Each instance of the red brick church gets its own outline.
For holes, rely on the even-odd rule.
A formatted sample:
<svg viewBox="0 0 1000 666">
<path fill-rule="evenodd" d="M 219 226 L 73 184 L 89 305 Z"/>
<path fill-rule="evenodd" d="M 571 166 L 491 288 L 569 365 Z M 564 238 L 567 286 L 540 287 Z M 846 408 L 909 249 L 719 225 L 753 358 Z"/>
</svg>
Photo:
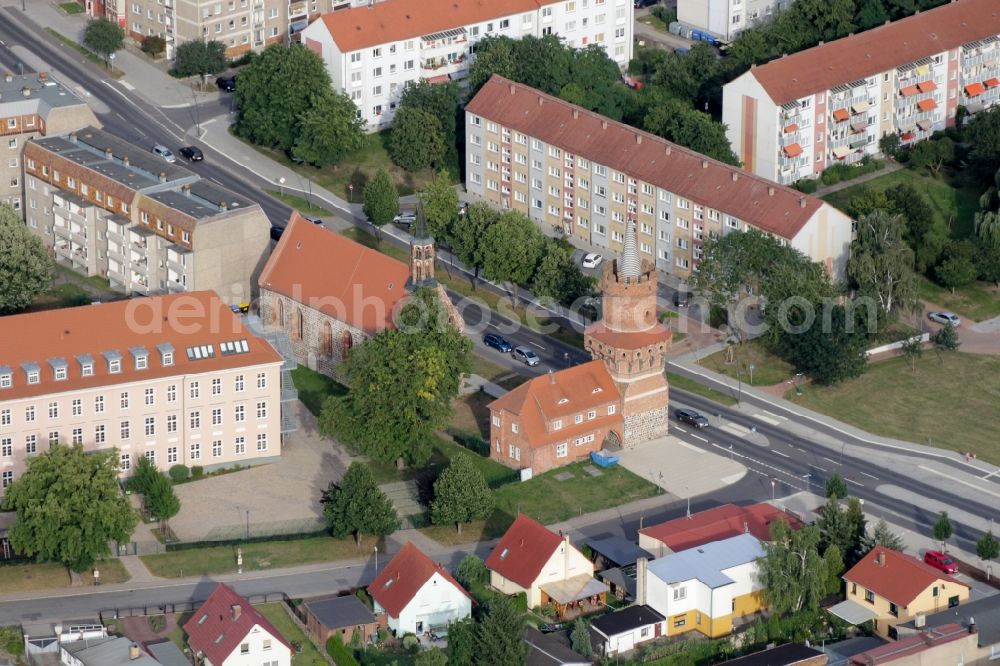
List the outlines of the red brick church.
<svg viewBox="0 0 1000 666">
<path fill-rule="evenodd" d="M 594 361 L 530 380 L 489 405 L 491 416 L 491 458 L 515 468 L 531 468 L 535 474 L 582 459 L 603 448 L 613 451 L 666 435 L 668 422 L 668 385 L 665 375 L 665 357 L 673 332 L 657 320 L 657 274 L 652 263 L 641 259 L 637 247 L 635 222 L 630 220 L 621 257 L 605 265 L 602 281 L 603 318 L 585 329 L 585 345 Z"/>
</svg>

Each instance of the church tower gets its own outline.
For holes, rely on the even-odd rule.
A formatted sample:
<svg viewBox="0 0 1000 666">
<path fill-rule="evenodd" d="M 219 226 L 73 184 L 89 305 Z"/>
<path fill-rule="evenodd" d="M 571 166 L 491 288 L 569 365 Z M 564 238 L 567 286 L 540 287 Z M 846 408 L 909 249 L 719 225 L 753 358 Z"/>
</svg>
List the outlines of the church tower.
<svg viewBox="0 0 1000 666">
<path fill-rule="evenodd" d="M 603 318 L 586 328 L 585 346 L 595 360 L 601 359 L 621 391 L 624 423 L 623 443 L 628 446 L 666 435 L 668 422 L 668 386 L 665 376 L 665 357 L 673 332 L 657 320 L 657 301 L 658 279 L 652 262 L 642 260 L 639 254 L 635 221 L 629 219 L 621 257 L 606 264 L 601 282 Z"/>
<path fill-rule="evenodd" d="M 414 286 L 430 285 L 435 282 L 434 275 L 435 253 L 435 240 L 427 233 L 422 204 L 417 209 L 416 221 L 414 225 L 414 232 L 410 247 L 410 259 L 411 281 Z"/>
</svg>

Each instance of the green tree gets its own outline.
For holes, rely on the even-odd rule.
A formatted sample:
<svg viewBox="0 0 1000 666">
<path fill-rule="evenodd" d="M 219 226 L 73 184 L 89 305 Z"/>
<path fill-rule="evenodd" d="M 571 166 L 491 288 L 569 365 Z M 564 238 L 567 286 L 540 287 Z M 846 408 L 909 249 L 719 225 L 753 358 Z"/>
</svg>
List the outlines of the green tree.
<svg viewBox="0 0 1000 666">
<path fill-rule="evenodd" d="M 176 494 L 168 477 L 161 473 L 157 473 L 144 496 L 144 502 L 147 509 L 157 520 L 165 523 L 178 514 L 181 507 L 180 501 Z"/>
<path fill-rule="evenodd" d="M 855 0 L 797 0 L 795 10 L 812 28 L 812 33 L 817 40 L 833 41 L 840 38 L 854 31 L 856 27 L 853 23 L 855 12 Z"/>
<path fill-rule="evenodd" d="M 518 285 L 527 284 L 534 274 L 539 262 L 544 244 L 544 239 L 540 231 L 525 214 L 515 211 L 509 211 L 502 214 L 498 220 L 487 229 L 483 249 L 483 273 L 489 280 L 509 282 L 511 286 L 511 302 L 517 304 Z"/>
<path fill-rule="evenodd" d="M 592 657 L 593 650 L 589 627 L 586 621 L 582 618 L 578 617 L 573 624 L 570 637 L 572 650 L 577 653 L 585 657 Z"/>
<path fill-rule="evenodd" d="M 916 168 L 926 168 L 936 177 L 940 176 L 942 167 L 955 158 L 954 142 L 946 137 L 918 142 L 910 151 L 910 165 Z"/>
<path fill-rule="evenodd" d="M 291 150 L 293 157 L 318 167 L 323 167 L 340 163 L 348 155 L 360 149 L 365 141 L 364 121 L 357 117 L 357 107 L 345 93 L 331 93 L 318 95 L 314 104 L 300 115 L 297 130 L 297 136 Z"/>
<path fill-rule="evenodd" d="M 846 569 L 841 553 L 840 548 L 835 544 L 829 545 L 823 555 L 823 561 L 827 576 L 826 595 L 836 595 L 840 593 L 841 589 L 841 577 Z"/>
<path fill-rule="evenodd" d="M 698 42 L 692 46 L 687 53 L 670 53 L 651 77 L 651 82 L 655 85 L 661 86 L 675 99 L 689 101 L 696 104 L 703 104 L 706 99 L 703 90 L 708 83 L 719 74 L 721 63 L 714 49 L 705 42 Z"/>
<path fill-rule="evenodd" d="M 455 524 L 457 531 L 461 533 L 461 524 L 488 518 L 495 506 L 495 500 L 483 474 L 473 463 L 471 458 L 465 454 L 460 454 L 453 457 L 450 464 L 433 484 L 434 498 L 431 504 L 431 519 L 434 524 Z"/>
<path fill-rule="evenodd" d="M 894 133 L 883 136 L 879 141 L 879 150 L 887 157 L 891 159 L 896 159 L 899 153 L 901 146 L 901 139 L 898 133 Z M 863 9 L 869 7 L 881 8 L 881 0 L 863 0 Z M 884 21 L 877 21 L 876 25 L 881 25 Z"/>
<path fill-rule="evenodd" d="M 366 184 L 363 195 L 363 211 L 375 230 L 377 239 L 380 239 L 379 228 L 386 224 L 390 223 L 399 212 L 399 196 L 396 187 L 386 169 L 380 168 L 372 179 Z"/>
<path fill-rule="evenodd" d="M 462 113 L 460 106 L 463 99 L 463 93 L 456 82 L 433 84 L 423 80 L 419 82 L 406 84 L 400 97 L 398 108 L 415 108 L 427 112 L 436 118 L 440 123 L 443 135 L 449 151 L 455 151 L 456 147 L 458 128 L 458 121 Z"/>
<path fill-rule="evenodd" d="M 486 605 L 486 610 L 476 627 L 476 650 L 473 662 L 476 666 L 522 666 L 527 658 L 528 646 L 523 640 L 525 621 L 524 615 L 516 607 L 513 598 L 498 595 L 491 598 Z"/>
<path fill-rule="evenodd" d="M 987 564 L 987 580 L 989 580 L 992 572 L 992 560 L 996 559 L 1000 554 L 1000 543 L 990 530 L 977 543 L 976 550 L 977 556 Z"/>
<path fill-rule="evenodd" d="M 918 337 L 912 337 L 901 342 L 900 351 L 902 356 L 909 361 L 911 367 L 911 371 L 915 373 L 915 367 L 916 361 L 922 357 L 923 353 L 923 341 Z"/>
<path fill-rule="evenodd" d="M 914 258 L 912 250 L 901 237 L 906 224 L 900 215 L 890 215 L 884 211 L 877 210 L 858 219 L 856 236 L 852 244 L 847 269 L 848 275 L 857 286 L 858 296 L 871 299 L 877 304 L 881 323 L 895 321 L 900 311 L 913 309 L 917 302 L 915 278 L 913 272 Z"/>
<path fill-rule="evenodd" d="M 904 182 L 892 186 L 885 191 L 889 212 L 900 215 L 905 219 L 904 238 L 914 252 L 916 270 L 922 273 L 934 264 L 941 250 L 942 242 L 941 234 L 935 229 L 934 214 L 932 207 L 926 196 L 910 183 Z"/>
<path fill-rule="evenodd" d="M 154 463 L 148 458 L 144 456 L 140 456 L 137 461 L 133 474 L 128 480 L 127 484 L 127 488 L 133 492 L 144 495 L 148 493 L 152 487 L 159 473 Z"/>
<path fill-rule="evenodd" d="M 474 663 L 477 646 L 476 634 L 477 630 L 476 624 L 470 618 L 449 625 L 447 649 L 448 663 L 453 665 L 470 664 Z"/>
<path fill-rule="evenodd" d="M 955 289 L 968 285 L 975 281 L 978 274 L 975 262 L 976 256 L 976 246 L 970 241 L 952 241 L 945 249 L 941 263 L 934 268 L 935 275 L 939 283 L 954 293 Z"/>
<path fill-rule="evenodd" d="M 818 552 L 821 535 L 817 526 L 807 526 L 797 530 L 792 529 L 786 521 L 779 520 L 771 524 L 771 542 L 764 544 L 765 555 L 758 560 L 758 577 L 763 587 L 764 598 L 772 612 L 779 616 L 806 610 L 815 610 L 825 594 L 829 579 L 825 562 Z"/>
<path fill-rule="evenodd" d="M 995 247 L 1000 247 L 1000 213 L 993 211 L 980 211 L 975 214 L 974 219 L 974 228 L 977 235 L 983 243 Z"/>
<path fill-rule="evenodd" d="M 488 36 L 476 43 L 476 58 L 471 62 L 468 79 L 471 97 L 495 74 L 511 80 L 517 80 L 518 66 L 516 48 L 516 41 L 506 36 Z"/>
<path fill-rule="evenodd" d="M 980 243 L 975 261 L 977 268 L 979 279 L 992 283 L 1000 287 L 1000 245 L 989 245 L 984 243 Z"/>
<path fill-rule="evenodd" d="M 546 35 L 541 37 L 527 36 L 514 42 L 515 61 L 517 66 L 516 80 L 524 84 L 556 96 L 562 88 L 572 80 L 573 51 L 565 46 L 560 37 L 553 35 Z"/>
<path fill-rule="evenodd" d="M 943 552 L 946 548 L 946 541 L 953 535 L 954 531 L 953 525 L 946 511 L 942 511 L 933 526 L 933 535 L 935 539 L 941 542 Z"/>
<path fill-rule="evenodd" d="M 871 536 L 866 536 L 864 543 L 864 550 L 862 556 L 871 550 L 876 546 L 881 546 L 888 549 L 901 552 L 904 550 L 905 545 L 900 537 L 892 531 L 887 523 L 883 519 L 879 519 L 872 531 Z"/>
<path fill-rule="evenodd" d="M 8 314 L 20 311 L 28 307 L 51 286 L 54 266 L 41 239 L 30 230 L 10 204 L 3 202 L 0 206 L 0 246 L 3 250 L 0 254 L 0 314 Z"/>
<path fill-rule="evenodd" d="M 322 495 L 323 512 L 328 528 L 334 537 L 355 536 L 357 545 L 360 547 L 362 535 L 387 536 L 399 528 L 399 519 L 391 501 L 379 488 L 371 471 L 367 464 L 359 462 L 352 462 L 339 483 L 333 481 Z"/>
<path fill-rule="evenodd" d="M 434 166 L 439 166 L 445 153 L 446 141 L 440 120 L 429 112 L 417 108 L 406 106 L 398 109 L 394 118 L 388 144 L 388 152 L 393 162 L 407 171 L 413 172 Z"/>
<path fill-rule="evenodd" d="M 331 81 L 321 56 L 301 44 L 293 43 L 288 46 L 277 44 L 269 46 L 241 70 L 237 87 L 234 95 L 237 109 L 234 130 L 238 135 L 256 144 L 285 151 L 292 150 L 300 134 L 302 117 L 323 97 L 331 94 Z"/>
<path fill-rule="evenodd" d="M 475 585 L 487 582 L 489 579 L 489 571 L 486 567 L 484 561 L 479 557 L 473 554 L 468 554 L 460 562 L 456 570 L 456 578 L 465 588 L 470 589 Z"/>
<path fill-rule="evenodd" d="M 826 486 L 826 497 L 829 498 L 838 499 L 837 500 L 846 498 L 848 494 L 848 488 L 846 483 L 839 473 L 835 472 L 827 481 Z"/>
<path fill-rule="evenodd" d="M 459 224 L 455 225 L 450 239 L 453 253 L 460 261 L 473 271 L 473 278 L 472 283 L 474 288 L 480 271 L 485 264 L 487 252 L 489 247 L 487 240 L 489 230 L 500 218 L 501 214 L 486 203 L 478 202 L 468 207 Z"/>
<path fill-rule="evenodd" d="M 970 147 L 969 158 L 973 172 L 985 180 L 993 176 L 1000 167 L 1000 107 L 994 107 L 973 115 L 963 129 L 963 140 Z"/>
<path fill-rule="evenodd" d="M 459 199 L 457 190 L 452 184 L 446 171 L 440 170 L 435 177 L 426 184 L 420 196 L 427 229 L 435 238 L 450 241 L 453 236 L 454 226 L 458 218 Z"/>
<path fill-rule="evenodd" d="M 695 151 L 731 165 L 739 165 L 739 160 L 733 151 L 726 135 L 725 126 L 713 120 L 708 114 L 692 109 L 683 101 L 667 98 L 664 103 L 651 108 L 641 122 L 643 129 Z"/>
<path fill-rule="evenodd" d="M 950 323 L 945 325 L 930 335 L 930 341 L 938 351 L 956 351 L 961 344 L 958 338 L 957 332 L 954 326 Z"/>
<path fill-rule="evenodd" d="M 445 666 L 449 661 L 447 653 L 442 649 L 438 647 L 434 647 L 430 649 L 422 651 L 417 655 L 414 662 L 415 666 Z"/>
<path fill-rule="evenodd" d="M 109 542 L 127 542 L 138 522 L 138 517 L 120 491 L 118 484 L 118 452 L 114 449 L 85 452 L 82 445 L 54 447 L 40 455 L 28 458 L 26 471 L 7 488 L 2 509 L 16 512 L 16 519 L 8 534 L 11 544 L 16 551 L 40 561 L 58 562 L 78 572 L 90 569 L 98 558 L 110 554 Z"/>
<path fill-rule="evenodd" d="M 141 47 L 142 51 L 153 58 L 157 58 L 165 52 L 166 48 L 166 39 L 157 35 L 148 35 L 143 38 Z"/>
<path fill-rule="evenodd" d="M 539 297 L 547 297 L 569 306 L 577 299 L 588 294 L 591 288 L 591 279 L 584 275 L 574 261 L 573 251 L 560 245 L 554 241 L 546 241 L 542 257 L 532 281 L 534 294 Z"/>
<path fill-rule="evenodd" d="M 224 43 L 214 40 L 207 41 L 193 40 L 184 43 L 177 47 L 174 58 L 174 73 L 180 76 L 189 76 L 200 75 L 203 84 L 207 75 L 216 75 L 224 71 L 229 64 Z"/>
<path fill-rule="evenodd" d="M 429 457 L 437 430 L 443 427 L 451 417 L 453 399 L 457 396 L 462 374 L 470 372 L 472 343 L 448 322 L 448 314 L 440 300 L 437 289 L 418 289 L 400 312 L 395 329 L 385 330 L 351 352 L 345 364 L 346 383 L 351 387 L 346 395 L 327 398 L 319 418 L 319 431 L 325 435 L 336 438 L 379 461 L 390 462 L 402 459 L 412 463 L 422 463 Z"/>
<path fill-rule="evenodd" d="M 115 53 L 124 47 L 125 30 L 117 24 L 102 17 L 90 20 L 85 29 L 83 39 L 83 45 L 105 59 L 106 65 L 110 67 L 110 61 Z"/>
<path fill-rule="evenodd" d="M 787 336 L 788 358 L 801 371 L 808 375 L 818 384 L 831 385 L 863 374 L 867 364 L 866 351 L 870 338 L 867 321 L 862 310 L 855 309 L 851 303 L 846 306 L 826 303 L 820 309 L 811 325 L 806 326 L 808 319 L 804 310 L 793 306 L 790 310 L 789 322 L 794 327 L 804 327 L 803 331 L 796 335 Z"/>
</svg>

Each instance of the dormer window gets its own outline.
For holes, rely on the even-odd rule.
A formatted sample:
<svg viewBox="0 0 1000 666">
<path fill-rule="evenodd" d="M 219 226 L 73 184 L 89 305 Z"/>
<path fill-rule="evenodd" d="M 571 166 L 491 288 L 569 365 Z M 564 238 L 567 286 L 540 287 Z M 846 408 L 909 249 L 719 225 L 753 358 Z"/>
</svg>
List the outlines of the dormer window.
<svg viewBox="0 0 1000 666">
<path fill-rule="evenodd" d="M 55 380 L 60 381 L 67 379 L 67 371 L 66 367 L 59 367 L 54 370 L 54 376 Z"/>
<path fill-rule="evenodd" d="M 558 420 L 554 420 L 552 424 L 553 430 L 561 430 L 562 426 L 562 420 L 560 419 L 556 419 Z"/>
<path fill-rule="evenodd" d="M 559 405 L 565 404 L 569 402 L 567 398 L 560 398 L 558 402 Z"/>
<path fill-rule="evenodd" d="M 173 358 L 173 352 L 167 352 L 162 355 L 161 359 L 164 366 L 168 366 L 173 365 L 174 356 Z"/>
<path fill-rule="evenodd" d="M 103 355 L 108 363 L 108 372 L 111 374 L 115 374 L 120 373 L 122 369 L 121 364 L 122 357 L 120 353 L 116 351 L 103 352 Z"/>
<path fill-rule="evenodd" d="M 27 380 L 28 384 L 38 384 L 40 380 L 40 375 L 39 371 L 29 371 L 27 374 Z"/>
<path fill-rule="evenodd" d="M 601 393 L 603 389 L 600 387 L 596 387 L 592 390 L 592 394 L 596 394 Z"/>
<path fill-rule="evenodd" d="M 53 371 L 53 376 L 56 381 L 62 381 L 67 379 L 68 373 L 68 365 L 64 358 L 56 358 L 50 359 L 49 363 Z"/>
<path fill-rule="evenodd" d="M 13 375 L 11 369 L 7 366 L 0 366 L 0 389 L 12 388 L 13 383 Z"/>
<path fill-rule="evenodd" d="M 133 358 L 134 366 L 136 370 L 143 370 L 148 368 L 148 352 L 146 348 L 142 347 L 132 347 L 129 351 Z"/>
<path fill-rule="evenodd" d="M 40 368 L 38 364 L 34 363 L 23 363 L 22 367 L 25 373 L 27 383 L 32 385 L 40 383 Z"/>
<path fill-rule="evenodd" d="M 157 350 L 159 351 L 161 359 L 161 365 L 166 366 L 172 366 L 174 363 L 174 347 L 169 343 L 161 343 L 157 345 Z"/>
<path fill-rule="evenodd" d="M 81 354 L 76 357 L 77 362 L 79 363 L 81 370 L 81 376 L 86 377 L 94 376 L 94 360 L 92 356 L 88 354 Z"/>
</svg>

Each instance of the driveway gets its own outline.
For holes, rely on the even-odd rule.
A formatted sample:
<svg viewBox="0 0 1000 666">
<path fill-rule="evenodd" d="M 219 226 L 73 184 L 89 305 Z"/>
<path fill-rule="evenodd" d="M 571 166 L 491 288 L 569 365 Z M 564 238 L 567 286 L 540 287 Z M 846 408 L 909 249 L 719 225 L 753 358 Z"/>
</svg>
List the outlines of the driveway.
<svg viewBox="0 0 1000 666">
<path fill-rule="evenodd" d="M 273 463 L 174 487 L 182 505 L 181 513 L 170 521 L 171 528 L 182 541 L 219 540 L 243 537 L 249 529 L 250 536 L 315 531 L 323 528 L 321 496 L 331 481 L 340 480 L 351 458 L 340 445 L 320 436 L 316 428 L 315 418 L 301 403 L 296 402 L 294 407 L 298 410 L 299 430 L 287 435 L 280 459 Z"/>
</svg>

